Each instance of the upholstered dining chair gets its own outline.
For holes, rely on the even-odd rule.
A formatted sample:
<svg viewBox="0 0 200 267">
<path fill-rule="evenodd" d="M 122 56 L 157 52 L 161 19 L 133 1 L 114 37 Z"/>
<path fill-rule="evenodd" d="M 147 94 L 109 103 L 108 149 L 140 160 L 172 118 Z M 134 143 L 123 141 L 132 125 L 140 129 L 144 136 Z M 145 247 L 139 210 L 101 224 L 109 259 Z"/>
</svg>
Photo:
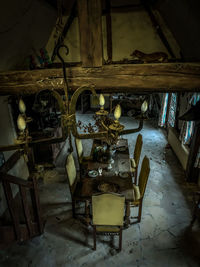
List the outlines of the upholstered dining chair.
<svg viewBox="0 0 200 267">
<path fill-rule="evenodd" d="M 150 167 L 149 160 L 147 156 L 145 156 L 142 162 L 141 169 L 138 182 L 138 185 L 133 184 L 133 189 L 134 201 L 130 203 L 131 205 L 131 207 L 138 207 L 138 216 L 133 218 L 137 218 L 138 219 L 137 222 L 140 222 L 141 220 L 142 211 L 142 207 L 144 195 L 146 188 L 147 183 L 150 171 Z"/>
<path fill-rule="evenodd" d="M 82 141 L 81 139 L 75 138 L 75 143 L 77 155 L 79 164 L 80 176 L 81 178 L 82 176 L 84 165 L 86 165 L 88 160 L 91 160 L 92 158 L 93 157 L 89 156 L 88 157 L 84 156 Z"/>
<path fill-rule="evenodd" d="M 81 198 L 81 185 L 79 181 L 78 180 L 77 175 L 76 168 L 73 155 L 71 153 L 67 156 L 66 161 L 65 167 L 66 169 L 67 177 L 70 190 L 72 202 L 72 211 L 74 219 L 76 216 L 75 210 L 76 202 L 78 201 L 87 202 L 83 199 L 85 198 Z"/>
<path fill-rule="evenodd" d="M 92 220 L 93 228 L 94 250 L 96 250 L 96 235 L 97 233 L 102 234 L 114 234 L 119 235 L 119 249 L 121 252 L 122 246 L 122 230 L 124 214 L 125 197 L 121 195 L 113 193 L 100 193 L 102 194 L 94 195 L 92 197 Z"/>
<path fill-rule="evenodd" d="M 137 137 L 135 146 L 134 151 L 133 158 L 130 159 L 131 167 L 131 172 L 133 173 L 134 177 L 134 183 L 137 184 L 137 180 L 138 168 L 140 158 L 143 142 L 143 138 L 141 134 L 140 133 Z"/>
</svg>

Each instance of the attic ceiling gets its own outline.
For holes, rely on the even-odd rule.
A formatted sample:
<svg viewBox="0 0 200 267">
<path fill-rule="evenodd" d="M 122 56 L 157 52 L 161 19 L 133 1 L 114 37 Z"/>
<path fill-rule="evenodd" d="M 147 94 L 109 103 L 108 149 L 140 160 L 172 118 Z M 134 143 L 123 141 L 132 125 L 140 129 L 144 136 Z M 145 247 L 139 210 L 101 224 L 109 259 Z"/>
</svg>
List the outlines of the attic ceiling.
<svg viewBox="0 0 200 267">
<path fill-rule="evenodd" d="M 158 10 L 165 21 L 170 30 L 173 34 L 181 49 L 181 54 L 184 60 L 189 61 L 200 61 L 200 37 L 199 33 L 200 25 L 200 18 L 199 14 L 200 6 L 200 0 L 172 0 L 174 1 L 168 0 L 110 0 L 110 4 L 112 12 L 119 12 L 125 9 L 130 10 L 136 8 L 144 8 L 143 4 L 147 3 Z M 75 0 L 59 0 L 63 2 L 64 12 L 69 15 L 71 5 Z M 56 8 L 57 6 L 57 0 L 43 0 L 46 1 Z M 106 7 L 107 0 L 102 0 L 103 11 Z"/>
<path fill-rule="evenodd" d="M 108 10 L 112 11 L 110 19 L 112 24 L 111 41 L 113 46 L 112 49 L 113 60 L 118 61 L 122 60 L 122 63 L 127 63 L 127 56 L 129 61 L 132 50 L 142 47 L 147 53 L 157 51 L 163 51 L 168 53 L 170 61 L 178 58 L 181 62 L 200 61 L 200 38 L 198 31 L 200 24 L 197 8 L 199 7 L 199 1 L 195 0 L 176 0 L 172 1 L 162 0 L 104 0 L 102 3 L 102 26 L 104 58 L 109 57 L 109 51 L 105 52 L 107 43 L 104 39 L 108 30 L 106 27 Z M 28 55 L 37 53 L 41 47 L 46 47 L 49 53 L 52 53 L 56 41 L 51 37 L 54 32 L 58 10 L 57 0 L 40 0 L 32 1 L 20 0 L 16 2 L 9 0 L 3 4 L 3 8 L 0 10 L 2 16 L 0 16 L 2 21 L 0 31 L 2 38 L 0 45 L 0 52 L 1 58 L 0 67 L 0 71 L 23 69 L 27 68 L 27 64 L 26 60 Z M 184 89 L 189 91 L 189 82 L 191 77 L 191 89 L 200 88 L 199 75 L 199 65 L 185 65 L 181 63 L 180 65 L 171 65 L 165 66 L 165 75 L 170 76 L 173 81 L 172 83 L 168 82 L 165 89 L 175 85 L 176 90 Z M 66 60 L 81 64 L 80 52 L 80 46 L 77 12 L 69 28 L 65 40 L 70 49 L 70 53 Z M 170 50 L 171 42 L 167 48 L 168 36 L 164 42 L 159 32 L 160 29 L 152 19 L 148 10 L 149 4 L 159 13 L 167 28 L 168 27 L 177 41 L 180 51 L 171 53 Z M 133 90 L 148 88 L 148 82 L 143 71 L 143 66 L 132 66 L 130 75 L 135 75 L 135 67 L 140 74 Z M 63 15 L 68 19 L 74 0 L 59 0 L 63 7 Z M 17 83 L 16 72 L 13 72 L 3 78 L 4 83 L 1 88 L 6 88 L 11 91 L 12 78 Z M 184 74 L 187 80 L 186 87 L 179 83 L 173 82 L 181 73 L 180 69 L 184 69 Z M 153 70 L 157 69 L 156 77 L 151 77 L 151 91 L 156 83 L 156 79 L 162 71 L 162 67 L 158 65 Z M 39 73 L 40 81 L 36 81 L 36 91 L 39 90 L 38 82 L 41 84 L 41 75 L 43 75 L 43 69 Z M 109 75 L 108 68 L 101 69 L 101 75 Z M 160 90 L 159 86 L 163 86 L 165 82 L 165 78 L 156 88 Z M 73 73 L 81 73 L 77 67 Z M 30 78 L 23 82 L 28 86 Z M 6 77 L 10 77 L 8 83 L 5 83 Z M 174 69 L 178 70 L 176 75 L 174 76 Z M 132 31 L 126 32 L 127 27 Z M 173 69 L 173 75 L 169 72 Z M 138 25 L 142 28 L 137 30 Z M 29 76 L 27 71 L 25 77 Z M 110 84 L 108 88 L 113 88 Z M 18 91 L 21 85 L 19 83 Z M 149 38 L 153 38 L 151 42 Z M 182 80 L 184 84 L 184 76 Z M 87 31 L 85 35 L 87 38 Z"/>
</svg>

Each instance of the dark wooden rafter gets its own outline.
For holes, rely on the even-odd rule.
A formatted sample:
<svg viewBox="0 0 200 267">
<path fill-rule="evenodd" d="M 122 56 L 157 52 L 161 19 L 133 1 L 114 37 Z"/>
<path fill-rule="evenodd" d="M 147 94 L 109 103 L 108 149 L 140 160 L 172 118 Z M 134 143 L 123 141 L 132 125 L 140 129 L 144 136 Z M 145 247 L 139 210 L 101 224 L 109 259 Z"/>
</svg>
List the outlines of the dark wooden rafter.
<svg viewBox="0 0 200 267">
<path fill-rule="evenodd" d="M 110 0 L 106 0 L 106 27 L 107 43 L 107 50 L 108 62 L 112 62 L 112 28 L 111 11 Z"/>
<path fill-rule="evenodd" d="M 14 165 L 15 165 L 22 155 L 22 151 L 18 150 L 19 151 L 14 152 L 12 156 L 6 161 L 0 169 L 0 172 L 7 172 L 11 169 L 12 169 Z"/>
<path fill-rule="evenodd" d="M 57 2 L 54 0 L 43 0 L 46 2 L 52 7 L 55 9 L 57 9 Z"/>
<path fill-rule="evenodd" d="M 64 42 L 64 40 L 71 25 L 73 21 L 77 14 L 77 5 L 76 0 L 72 0 L 74 1 L 70 1 L 70 5 L 72 5 L 69 7 L 70 13 L 65 25 L 64 26 L 55 44 L 55 45 L 51 58 L 51 59 L 53 62 L 55 58 L 57 53 L 57 47 Z"/>
<path fill-rule="evenodd" d="M 77 0 L 78 12 L 79 23 L 80 41 L 80 52 L 82 64 L 83 67 L 97 67 L 102 66 L 103 61 L 103 57 L 102 34 L 102 11 L 101 0 Z"/>
<path fill-rule="evenodd" d="M 68 80 L 70 89 L 75 90 L 81 86 L 93 85 L 97 90 L 110 93 L 128 91 L 133 93 L 148 92 L 179 92 L 188 91 L 194 92 L 200 90 L 200 63 L 157 63 L 153 64 L 139 64 L 107 65 L 97 68 L 88 68 L 74 67 L 68 68 Z M 31 94 L 36 93 L 42 89 L 59 90 L 63 91 L 63 73 L 62 68 L 58 69 L 46 69 L 26 71 L 12 71 L 0 73 L 0 95 L 13 94 Z"/>
<path fill-rule="evenodd" d="M 161 40 L 169 53 L 172 58 L 176 58 L 175 57 L 174 53 L 169 43 L 158 22 L 155 17 L 147 0 L 142 0 L 142 2 L 147 12 L 148 13 L 153 25 L 155 28 Z"/>
</svg>

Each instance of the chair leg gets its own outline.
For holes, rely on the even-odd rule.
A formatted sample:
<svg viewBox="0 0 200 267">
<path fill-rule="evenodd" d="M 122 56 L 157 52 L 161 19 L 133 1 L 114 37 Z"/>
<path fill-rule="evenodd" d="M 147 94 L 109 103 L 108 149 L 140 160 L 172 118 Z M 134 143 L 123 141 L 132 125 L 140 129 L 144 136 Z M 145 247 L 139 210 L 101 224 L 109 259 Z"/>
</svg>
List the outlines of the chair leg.
<svg viewBox="0 0 200 267">
<path fill-rule="evenodd" d="M 75 210 L 76 201 L 73 199 L 72 202 L 72 210 L 73 218 L 75 218 L 76 217 Z"/>
<path fill-rule="evenodd" d="M 90 203 L 87 199 L 85 202 L 85 216 L 87 225 L 89 225 L 91 221 L 90 218 Z"/>
<path fill-rule="evenodd" d="M 141 220 L 142 210 L 142 204 L 143 200 L 141 200 L 139 205 L 138 218 L 138 222 L 142 221 Z"/>
<path fill-rule="evenodd" d="M 119 251 L 123 250 L 122 249 L 122 227 L 120 227 L 119 241 Z"/>
<path fill-rule="evenodd" d="M 136 186 L 137 184 L 137 168 L 136 166 L 135 175 L 135 179 L 134 180 Z"/>
<path fill-rule="evenodd" d="M 93 249 L 96 250 L 96 226 L 94 226 L 93 233 L 93 239 L 94 245 Z"/>
<path fill-rule="evenodd" d="M 80 182 L 82 180 L 82 176 L 84 175 L 82 175 L 83 169 L 82 168 L 82 164 L 79 165 L 80 173 Z"/>
</svg>

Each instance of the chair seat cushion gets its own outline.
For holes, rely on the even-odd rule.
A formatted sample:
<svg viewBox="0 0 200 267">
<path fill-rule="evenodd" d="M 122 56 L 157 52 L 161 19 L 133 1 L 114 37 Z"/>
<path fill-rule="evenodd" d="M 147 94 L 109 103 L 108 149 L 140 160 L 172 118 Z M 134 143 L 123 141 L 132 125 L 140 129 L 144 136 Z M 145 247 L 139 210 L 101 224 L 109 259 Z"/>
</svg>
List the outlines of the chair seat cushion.
<svg viewBox="0 0 200 267">
<path fill-rule="evenodd" d="M 120 227 L 116 226 L 111 227 L 113 226 L 96 226 L 96 231 L 99 232 L 115 232 L 115 233 L 120 231 Z"/>
</svg>

